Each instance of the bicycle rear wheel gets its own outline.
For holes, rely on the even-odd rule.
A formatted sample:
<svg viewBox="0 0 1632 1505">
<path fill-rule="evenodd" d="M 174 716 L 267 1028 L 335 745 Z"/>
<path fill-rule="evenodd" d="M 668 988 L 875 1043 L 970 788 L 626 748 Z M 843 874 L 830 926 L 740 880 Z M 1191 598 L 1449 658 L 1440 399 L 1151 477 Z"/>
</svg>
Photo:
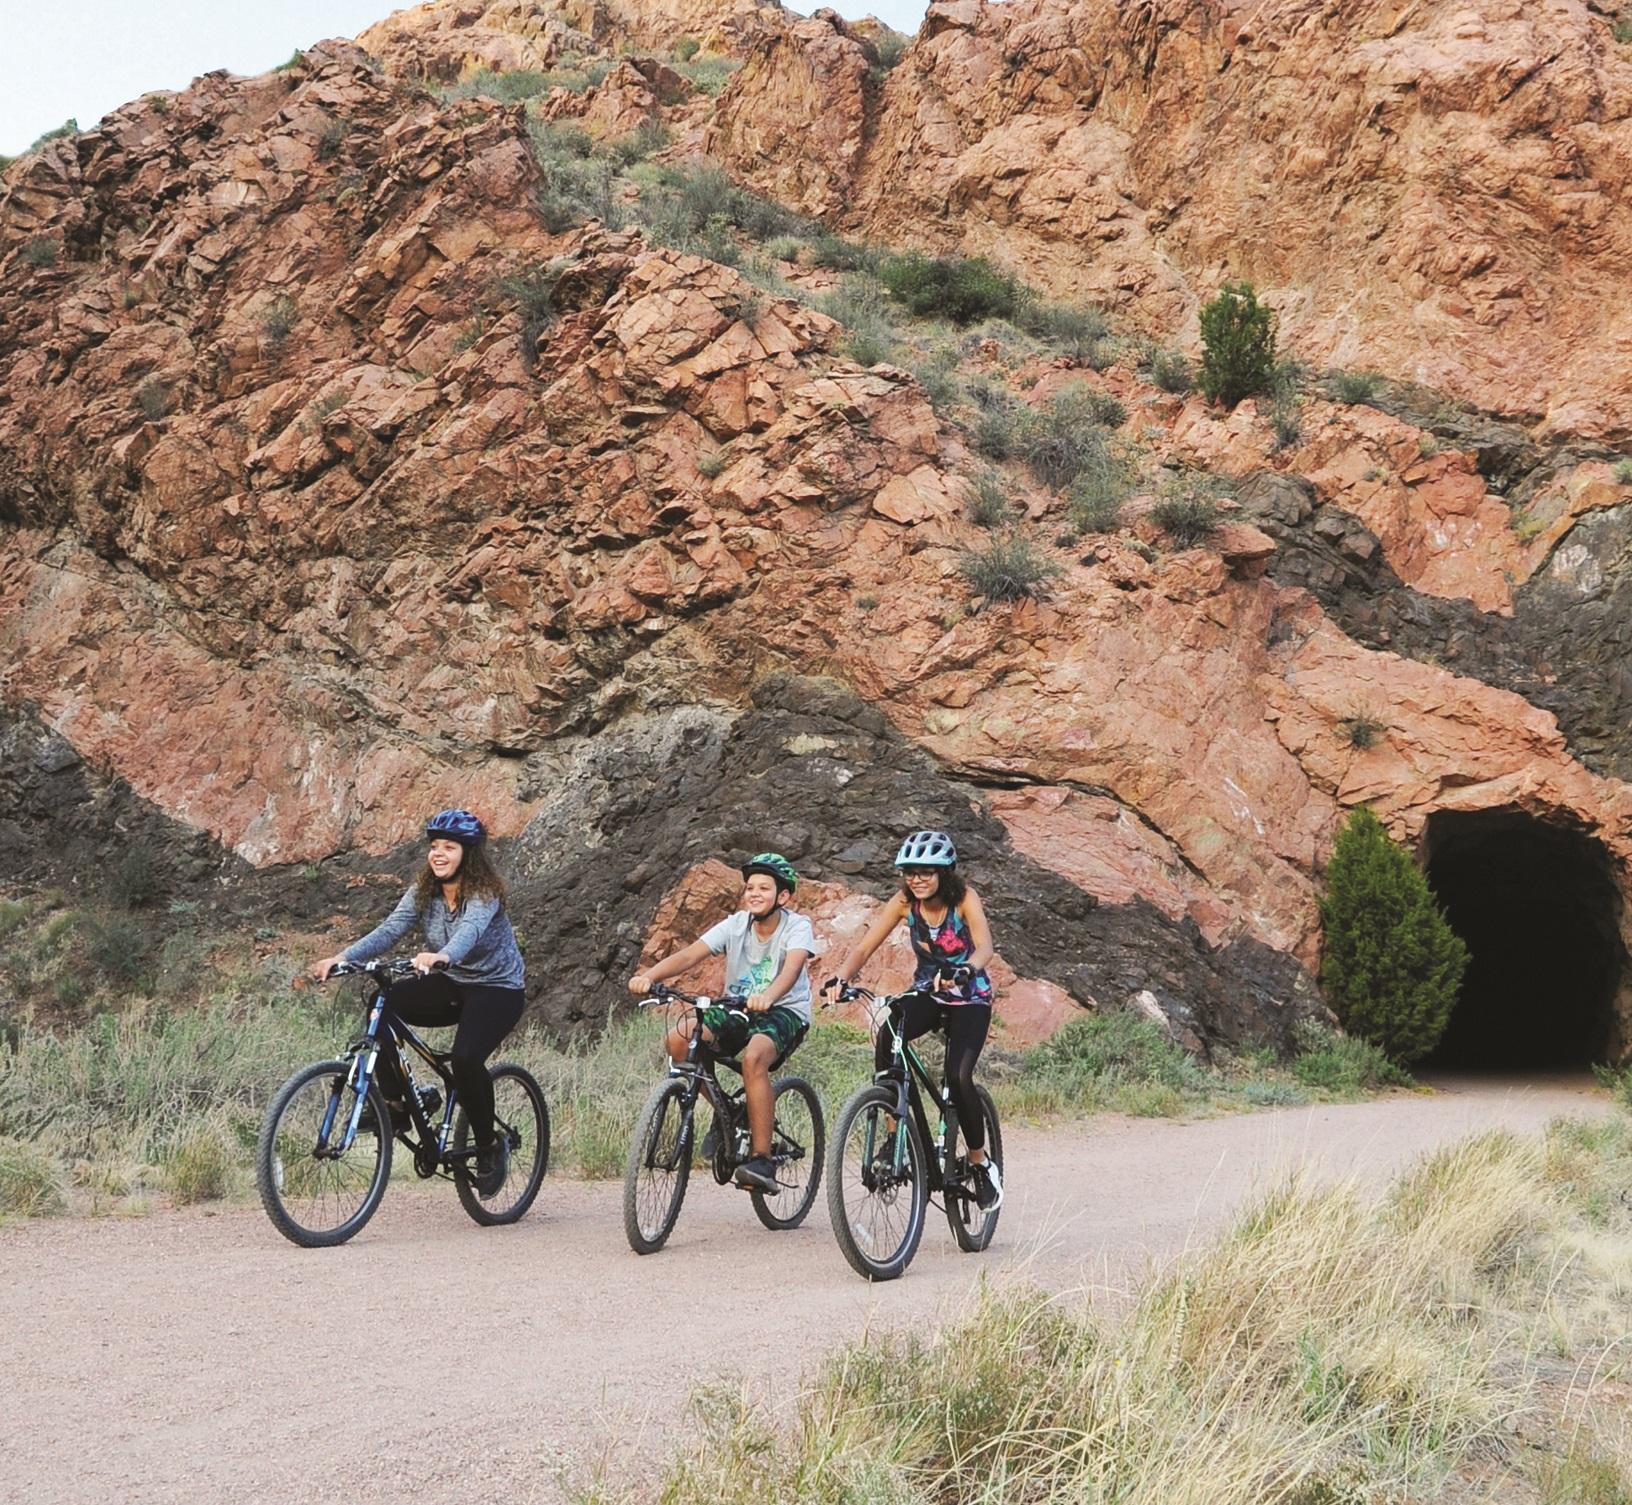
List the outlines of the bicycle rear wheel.
<svg viewBox="0 0 1632 1505">
<path fill-rule="evenodd" d="M 827 1154 L 828 1208 L 835 1235 L 848 1263 L 864 1278 L 877 1281 L 899 1278 L 913 1258 L 923 1232 L 928 1186 L 928 1155 L 910 1115 L 904 1122 L 905 1136 L 902 1164 L 896 1165 L 897 1124 L 895 1114 L 897 1098 L 894 1089 L 873 1083 L 854 1094 L 841 1109 Z"/>
<path fill-rule="evenodd" d="M 549 1115 L 542 1089 L 529 1072 L 509 1062 L 489 1068 L 494 1087 L 496 1133 L 506 1136 L 509 1147 L 509 1163 L 505 1180 L 491 1198 L 482 1198 L 476 1191 L 467 1159 L 456 1162 L 454 1181 L 461 1205 L 472 1219 L 483 1227 L 516 1223 L 530 1208 L 538 1193 L 547 1168 L 550 1145 Z M 457 1109 L 452 1143 L 456 1151 L 467 1150 L 471 1144 L 469 1123 L 462 1104 Z"/>
<path fill-rule="evenodd" d="M 626 1166 L 623 1209 L 626 1236 L 632 1249 L 642 1255 L 660 1250 L 672 1231 L 683 1201 L 691 1167 L 693 1114 L 686 1100 L 687 1084 L 674 1078 L 658 1082 L 643 1109 L 633 1137 Z"/>
<path fill-rule="evenodd" d="M 755 1188 L 750 1195 L 756 1214 L 765 1227 L 774 1230 L 794 1229 L 804 1220 L 816 1198 L 822 1176 L 824 1147 L 824 1121 L 819 1097 L 810 1083 L 798 1077 L 784 1077 L 775 1081 L 772 1157 L 779 1189 L 774 1196 Z"/>
<path fill-rule="evenodd" d="M 377 1083 L 371 1083 L 353 1142 L 344 1153 L 336 1153 L 356 1106 L 356 1090 L 349 1084 L 353 1064 L 346 1059 L 308 1065 L 289 1079 L 277 1092 L 263 1121 L 256 1148 L 256 1180 L 262 1203 L 275 1228 L 302 1247 L 330 1247 L 347 1241 L 367 1223 L 379 1205 L 389 1178 L 392 1152 L 391 1119 Z M 331 1124 L 327 1145 L 319 1149 L 325 1119 Z"/>
<path fill-rule="evenodd" d="M 947 1179 L 956 1185 L 945 1190 L 944 1199 L 946 1215 L 957 1243 L 964 1252 L 979 1252 L 988 1247 L 995 1232 L 1001 1207 L 982 1212 L 969 1185 L 969 1166 L 961 1135 L 953 1128 L 945 1138 L 945 1164 L 951 1169 Z M 977 1086 L 975 1090 L 981 1106 L 985 1128 L 985 1146 L 988 1156 L 1001 1173 L 1003 1166 L 1002 1137 L 995 1104 L 986 1088 Z"/>
</svg>

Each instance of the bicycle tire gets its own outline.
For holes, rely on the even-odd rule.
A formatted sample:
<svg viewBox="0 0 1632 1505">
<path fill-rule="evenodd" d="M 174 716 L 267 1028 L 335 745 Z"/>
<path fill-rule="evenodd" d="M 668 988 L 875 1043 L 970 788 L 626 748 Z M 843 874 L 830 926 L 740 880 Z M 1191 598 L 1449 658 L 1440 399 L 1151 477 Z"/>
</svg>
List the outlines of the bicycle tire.
<svg viewBox="0 0 1632 1505">
<path fill-rule="evenodd" d="M 825 1125 L 819 1096 L 810 1082 L 798 1077 L 784 1077 L 774 1080 L 775 1121 L 773 1132 L 773 1161 L 777 1163 L 779 1184 L 785 1188 L 775 1199 L 756 1187 L 750 1194 L 756 1215 L 766 1228 L 777 1232 L 798 1227 L 804 1220 L 814 1202 L 821 1184 L 825 1146 Z M 783 1099 L 798 1096 L 810 1121 L 809 1145 L 798 1143 L 804 1131 L 797 1127 L 798 1109 L 787 1115 L 792 1122 L 785 1123 Z M 803 1167 L 803 1180 L 799 1179 L 794 1167 Z M 797 1159 L 791 1158 L 793 1148 L 800 1152 Z M 783 1170 L 788 1167 L 788 1176 L 784 1182 Z"/>
<path fill-rule="evenodd" d="M 685 1106 L 686 1083 L 671 1078 L 657 1083 L 643 1108 L 633 1136 L 626 1165 L 623 1206 L 626 1237 L 634 1252 L 644 1255 L 659 1251 L 670 1236 L 681 1209 L 691 1168 L 694 1114 Z M 663 1137 L 672 1131 L 674 1137 L 666 1142 Z M 643 1187 L 651 1194 L 642 1199 Z M 643 1181 L 643 1172 L 653 1173 Z"/>
<path fill-rule="evenodd" d="M 983 1214 L 972 1198 L 943 1195 L 943 1201 L 947 1218 L 960 1249 L 968 1253 L 982 1252 L 990 1245 L 1001 1213 L 1001 1206 Z M 986 1147 L 988 1155 L 1001 1172 L 1003 1168 L 1002 1136 L 994 1101 L 985 1087 L 977 1086 L 975 1090 L 981 1106 L 986 1128 Z M 946 1164 L 955 1166 L 959 1135 L 955 1129 L 947 1135 L 945 1144 Z"/>
<path fill-rule="evenodd" d="M 907 1180 L 904 1186 L 868 1187 L 868 1155 L 876 1162 L 883 1114 L 893 1117 L 897 1099 L 894 1089 L 872 1083 L 855 1092 L 840 1111 L 827 1152 L 828 1207 L 835 1236 L 849 1265 L 869 1281 L 893 1280 L 905 1272 L 922 1238 L 928 1195 L 929 1157 L 912 1116 L 906 1118 Z M 856 1164 L 849 1165 L 851 1139 L 858 1126 L 861 1132 L 856 1147 Z M 882 1232 L 883 1213 L 900 1205 L 903 1216 L 890 1218 Z M 872 1130 L 872 1146 L 867 1145 L 869 1126 Z M 886 1230 L 899 1224 L 899 1235 Z"/>
<path fill-rule="evenodd" d="M 347 1121 L 354 1096 L 346 1086 L 353 1063 L 340 1059 L 308 1065 L 289 1078 L 273 1097 L 257 1139 L 255 1164 L 257 1188 L 266 1214 L 281 1234 L 300 1247 L 332 1247 L 347 1241 L 364 1227 L 377 1209 L 389 1180 L 392 1155 L 391 1117 L 377 1082 L 370 1082 L 367 1102 L 352 1149 L 369 1141 L 375 1145 L 375 1159 L 354 1211 L 331 1227 L 318 1227 L 301 1220 L 291 1205 L 291 1179 L 299 1179 L 300 1171 L 310 1170 L 314 1201 L 324 1182 L 339 1183 L 341 1161 L 321 1162 L 294 1149 L 306 1131 L 292 1123 L 288 1126 L 289 1142 L 280 1145 L 281 1126 L 305 1088 L 320 1078 L 339 1079 L 341 1102 L 336 1124 Z M 331 1175 L 319 1168 L 326 1165 L 335 1168 Z M 313 1099 L 314 1108 L 321 1105 L 322 1099 Z M 373 1114 L 372 1130 L 367 1119 Z"/>
<path fill-rule="evenodd" d="M 550 1146 L 550 1122 L 543 1090 L 531 1074 L 515 1063 L 503 1063 L 489 1068 L 495 1087 L 496 1121 L 506 1123 L 511 1131 L 511 1161 L 505 1182 L 493 1198 L 483 1199 L 478 1195 L 467 1162 L 461 1160 L 453 1178 L 460 1203 L 473 1221 L 482 1226 L 501 1226 L 516 1223 L 530 1208 L 538 1194 L 547 1169 Z M 532 1114 L 531 1135 L 523 1124 L 524 1110 L 519 1107 L 506 1110 L 502 1084 L 514 1081 Z M 533 1145 L 532 1161 L 520 1179 L 515 1197 L 506 1203 L 499 1200 L 518 1174 L 518 1152 Z M 453 1145 L 462 1151 L 470 1141 L 468 1120 L 462 1104 L 456 1110 Z"/>
</svg>

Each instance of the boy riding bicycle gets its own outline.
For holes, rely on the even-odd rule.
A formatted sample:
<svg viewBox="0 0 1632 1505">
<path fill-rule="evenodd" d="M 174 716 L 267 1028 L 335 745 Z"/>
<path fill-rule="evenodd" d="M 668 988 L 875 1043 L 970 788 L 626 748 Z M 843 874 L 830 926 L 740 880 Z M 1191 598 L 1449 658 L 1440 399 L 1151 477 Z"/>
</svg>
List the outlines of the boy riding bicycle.
<svg viewBox="0 0 1632 1505">
<path fill-rule="evenodd" d="M 699 939 L 629 979 L 629 992 L 642 997 L 657 983 L 679 975 L 714 955 L 726 956 L 726 990 L 750 1016 L 746 1023 L 723 1006 L 710 1006 L 702 1015 L 704 1037 L 720 1055 L 737 1055 L 741 1063 L 750 1133 L 751 1155 L 735 1172 L 736 1185 L 775 1194 L 778 1188 L 771 1156 L 775 1103 L 769 1070 L 790 1055 L 806 1034 L 812 1018 L 808 963 L 819 951 L 809 919 L 786 908 L 798 885 L 793 865 L 777 852 L 757 854 L 743 865 L 743 908 L 709 929 Z M 664 1041 L 673 1062 L 684 1063 L 691 1041 L 689 1030 L 675 1026 Z"/>
</svg>

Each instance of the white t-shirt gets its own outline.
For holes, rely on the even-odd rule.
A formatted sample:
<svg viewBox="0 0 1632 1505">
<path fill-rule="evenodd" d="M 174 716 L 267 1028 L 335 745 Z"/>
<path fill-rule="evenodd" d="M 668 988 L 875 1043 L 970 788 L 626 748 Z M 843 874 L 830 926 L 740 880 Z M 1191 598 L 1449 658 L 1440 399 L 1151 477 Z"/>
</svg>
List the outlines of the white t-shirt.
<svg viewBox="0 0 1632 1505">
<path fill-rule="evenodd" d="M 751 914 L 742 909 L 710 928 L 701 938 L 712 955 L 726 954 L 726 991 L 747 996 L 764 991 L 781 971 L 790 950 L 802 950 L 812 957 L 820 954 L 810 919 L 784 909 L 770 938 L 762 940 L 753 927 Z M 812 1018 L 809 974 L 806 966 L 776 1006 L 790 1007 L 807 1026 Z"/>
</svg>

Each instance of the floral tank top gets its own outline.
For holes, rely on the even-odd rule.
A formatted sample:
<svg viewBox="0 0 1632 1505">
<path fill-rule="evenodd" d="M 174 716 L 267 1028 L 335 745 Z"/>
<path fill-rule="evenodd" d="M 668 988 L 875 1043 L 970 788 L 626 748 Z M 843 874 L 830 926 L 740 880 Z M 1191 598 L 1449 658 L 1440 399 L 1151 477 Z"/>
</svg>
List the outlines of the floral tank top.
<svg viewBox="0 0 1632 1505">
<path fill-rule="evenodd" d="M 943 920 L 933 928 L 923 915 L 915 899 L 910 905 L 908 919 L 910 940 L 918 961 L 913 985 L 916 990 L 932 992 L 941 967 L 965 964 L 975 948 L 964 919 L 956 908 L 949 908 Z M 952 987 L 937 995 L 942 1001 L 952 1004 L 992 1005 L 993 991 L 987 972 L 978 970 L 961 991 Z"/>
</svg>

